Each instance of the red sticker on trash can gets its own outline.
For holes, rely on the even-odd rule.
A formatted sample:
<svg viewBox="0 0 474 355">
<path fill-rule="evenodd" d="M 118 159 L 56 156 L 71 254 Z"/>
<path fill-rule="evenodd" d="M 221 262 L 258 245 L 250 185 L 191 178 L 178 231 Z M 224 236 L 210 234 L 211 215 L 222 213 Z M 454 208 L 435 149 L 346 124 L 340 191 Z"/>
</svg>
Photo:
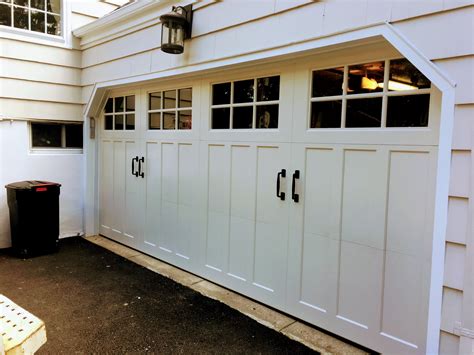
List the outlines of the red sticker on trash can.
<svg viewBox="0 0 474 355">
<path fill-rule="evenodd" d="M 36 192 L 42 192 L 47 191 L 47 188 L 45 187 L 38 187 L 37 189 L 36 187 Z"/>
</svg>

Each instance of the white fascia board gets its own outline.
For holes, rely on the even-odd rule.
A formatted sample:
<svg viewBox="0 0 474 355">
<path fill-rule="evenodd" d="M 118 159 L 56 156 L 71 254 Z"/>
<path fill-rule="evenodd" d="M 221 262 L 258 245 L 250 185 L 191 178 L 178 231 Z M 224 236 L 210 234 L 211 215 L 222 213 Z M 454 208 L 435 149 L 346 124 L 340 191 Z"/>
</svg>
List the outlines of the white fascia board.
<svg viewBox="0 0 474 355">
<path fill-rule="evenodd" d="M 131 17 L 145 13 L 151 8 L 156 7 L 161 7 L 168 4 L 173 0 L 139 0 L 117 9 L 97 20 L 74 30 L 73 33 L 76 37 L 83 37 L 96 32 L 100 32 L 112 27 L 117 24 Z"/>
<path fill-rule="evenodd" d="M 165 13 L 170 11 L 170 6 L 178 3 L 183 5 L 183 2 L 176 0 L 139 0 L 116 10 L 93 22 L 74 30 L 73 34 L 77 37 L 81 38 L 81 49 L 85 49 L 114 39 L 156 24 L 160 24 L 159 13 Z M 188 0 L 185 4 L 193 4 L 193 11 L 212 3 L 216 0 Z"/>
</svg>

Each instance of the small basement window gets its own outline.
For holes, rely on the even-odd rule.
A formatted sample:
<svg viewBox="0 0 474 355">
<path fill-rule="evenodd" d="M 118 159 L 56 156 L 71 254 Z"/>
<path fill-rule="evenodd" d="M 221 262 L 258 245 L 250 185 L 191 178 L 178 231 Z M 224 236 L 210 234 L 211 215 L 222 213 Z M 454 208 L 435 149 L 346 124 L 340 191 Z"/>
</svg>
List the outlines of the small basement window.
<svg viewBox="0 0 474 355">
<path fill-rule="evenodd" d="M 83 123 L 35 123 L 37 122 L 31 124 L 31 144 L 32 148 L 49 148 L 72 149 L 83 149 Z"/>
<path fill-rule="evenodd" d="M 62 25 L 61 14 L 61 0 L 0 0 L 0 26 L 4 26 L 41 33 L 57 36 L 62 36 L 61 29 Z"/>
</svg>

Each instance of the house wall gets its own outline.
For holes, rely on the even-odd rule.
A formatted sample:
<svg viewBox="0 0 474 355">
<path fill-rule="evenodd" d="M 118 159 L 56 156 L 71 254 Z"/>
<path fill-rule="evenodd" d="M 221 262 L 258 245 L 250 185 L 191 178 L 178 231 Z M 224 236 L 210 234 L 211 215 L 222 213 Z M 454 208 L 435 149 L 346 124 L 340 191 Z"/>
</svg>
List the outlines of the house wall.
<svg viewBox="0 0 474 355">
<path fill-rule="evenodd" d="M 186 43 L 185 54 L 178 56 L 167 55 L 160 50 L 160 32 L 159 15 L 169 11 L 170 5 L 148 9 L 146 13 L 131 15 L 128 22 L 120 22 L 94 31 L 80 30 L 82 54 L 82 103 L 88 102 L 95 84 L 145 74 L 180 68 L 224 58 L 231 58 L 261 50 L 283 46 L 300 41 L 320 38 L 362 27 L 388 21 L 424 56 L 431 60 L 456 84 L 454 122 L 448 221 L 446 240 L 440 352 L 448 354 L 465 354 L 474 351 L 472 332 L 474 327 L 473 282 L 472 277 L 474 254 L 472 188 L 474 175 L 471 155 L 474 138 L 474 38 L 474 8 L 472 0 L 423 0 L 413 1 L 391 0 L 357 0 L 295 1 L 283 0 L 245 1 L 245 8 L 242 1 L 225 0 L 220 2 L 206 1 L 194 5 L 193 39 Z"/>
<path fill-rule="evenodd" d="M 62 184 L 60 203 L 61 224 L 60 229 L 61 236 L 75 235 L 83 232 L 83 154 L 78 153 L 44 154 L 33 153 L 30 148 L 29 120 L 83 121 L 83 101 L 81 97 L 81 54 L 77 40 L 72 39 L 71 30 L 91 22 L 117 8 L 119 4 L 88 0 L 68 1 L 64 3 L 65 38 L 63 42 L 39 38 L 26 31 L 20 31 L 0 26 L 0 186 L 15 181 L 27 179 L 41 179 L 55 181 Z M 5 191 L 2 186 L 0 190 L 0 248 L 8 247 L 10 243 L 9 217 Z"/>
</svg>

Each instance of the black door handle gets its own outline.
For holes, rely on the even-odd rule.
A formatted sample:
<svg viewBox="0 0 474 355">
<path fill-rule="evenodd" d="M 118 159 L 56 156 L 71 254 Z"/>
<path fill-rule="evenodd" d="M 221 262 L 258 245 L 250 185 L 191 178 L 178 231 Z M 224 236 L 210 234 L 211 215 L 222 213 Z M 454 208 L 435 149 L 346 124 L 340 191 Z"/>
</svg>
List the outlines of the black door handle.
<svg viewBox="0 0 474 355">
<path fill-rule="evenodd" d="M 139 162 L 138 161 L 138 156 L 134 157 L 136 158 L 132 158 L 132 175 L 135 175 L 133 176 L 138 177 L 138 173 L 139 175 L 138 171 L 135 171 L 135 161 Z"/>
<path fill-rule="evenodd" d="M 138 175 L 143 178 L 144 178 L 144 174 L 145 175 L 143 171 L 142 170 L 142 163 L 144 163 L 144 157 L 141 157 L 139 160 L 137 156 L 138 161 L 139 165 L 139 171 L 137 177 Z"/>
<path fill-rule="evenodd" d="M 276 191 L 276 196 L 282 200 L 283 202 L 285 199 L 285 194 L 284 192 L 280 192 L 280 179 L 281 177 L 286 178 L 286 171 L 287 170 L 283 169 L 277 174 Z"/>
<path fill-rule="evenodd" d="M 300 177 L 300 172 L 299 170 L 295 170 L 294 174 L 293 172 L 292 185 L 292 198 L 296 204 L 297 203 L 299 202 L 299 194 L 297 194 L 295 193 L 296 185 L 296 179 L 299 179 Z"/>
</svg>

